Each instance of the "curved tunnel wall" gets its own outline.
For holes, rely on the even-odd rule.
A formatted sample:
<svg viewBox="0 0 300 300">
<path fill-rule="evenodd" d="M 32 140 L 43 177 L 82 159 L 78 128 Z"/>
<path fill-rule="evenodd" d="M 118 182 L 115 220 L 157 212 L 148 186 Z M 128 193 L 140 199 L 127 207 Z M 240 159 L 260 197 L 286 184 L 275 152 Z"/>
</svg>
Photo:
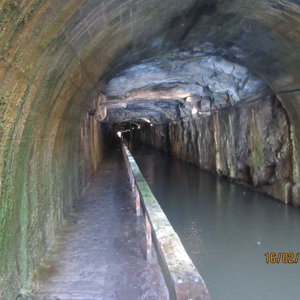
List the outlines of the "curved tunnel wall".
<svg viewBox="0 0 300 300">
<path fill-rule="evenodd" d="M 64 210 L 68 210 L 87 182 L 101 158 L 101 149 L 97 145 L 101 140 L 101 128 L 86 114 L 102 83 L 120 69 L 143 58 L 174 48 L 193 48 L 204 42 L 211 42 L 229 50 L 224 55 L 232 58 L 247 66 L 265 80 L 277 94 L 288 114 L 293 134 L 294 152 L 294 192 L 299 193 L 297 189 L 300 156 L 299 97 L 300 78 L 299 74 L 300 50 L 299 16 L 300 6 L 294 1 L 214 1 L 136 0 L 126 1 L 110 0 L 38 1 L 6 0 L 0 2 L 0 116 L 0 172 L 1 176 L 0 221 L 0 294 L 4 299 L 13 299 L 21 288 L 25 288 L 34 270 L 53 238 L 55 230 L 62 222 Z"/>
<path fill-rule="evenodd" d="M 25 288 L 35 268 L 53 239 L 55 231 L 62 222 L 63 212 L 69 210 L 73 202 L 79 195 L 101 157 L 101 149 L 97 149 L 97 127 L 92 118 L 86 115 L 103 75 L 112 69 L 134 60 L 139 53 L 149 45 L 148 36 L 159 31 L 172 13 L 178 13 L 191 3 L 191 0 L 174 7 L 175 1 L 128 1 L 55 1 L 1 1 L 1 21 L 0 69 L 1 129 L 0 170 L 1 174 L 0 243 L 0 283 L 1 299 L 14 299 L 20 288 Z M 174 5 L 173 11 L 168 9 Z"/>
</svg>

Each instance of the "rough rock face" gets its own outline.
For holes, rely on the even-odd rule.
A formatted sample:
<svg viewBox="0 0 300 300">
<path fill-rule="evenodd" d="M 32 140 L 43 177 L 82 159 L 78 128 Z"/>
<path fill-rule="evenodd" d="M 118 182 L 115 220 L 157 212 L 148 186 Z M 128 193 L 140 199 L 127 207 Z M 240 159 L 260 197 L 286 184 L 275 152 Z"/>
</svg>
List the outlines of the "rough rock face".
<svg viewBox="0 0 300 300">
<path fill-rule="evenodd" d="M 208 116 L 185 122 L 170 123 L 163 126 L 157 125 L 153 127 L 144 125 L 140 131 L 135 130 L 135 139 L 139 140 L 154 147 L 164 150 L 181 159 L 194 163 L 203 168 L 253 186 L 259 190 L 267 193 L 285 202 L 300 205 L 299 198 L 292 193 L 293 183 L 293 165 L 292 144 L 290 132 L 290 126 L 285 112 L 279 102 L 273 97 L 262 99 L 236 107 L 225 108 L 215 112 Z"/>
<path fill-rule="evenodd" d="M 148 60 L 127 69 L 112 79 L 103 90 L 102 101 L 98 109 L 101 122 L 147 122 L 158 126 L 154 129 L 150 126 L 144 126 L 138 138 L 144 142 L 170 152 L 181 159 L 195 163 L 201 167 L 250 185 L 288 203 L 299 204 L 297 192 L 293 193 L 292 189 L 298 190 L 293 180 L 293 158 L 291 130 L 287 115 L 276 97 L 263 81 L 255 76 L 246 68 L 238 64 L 210 54 L 217 51 L 212 46 L 202 45 L 200 50 L 189 52 L 174 52 Z M 105 107 L 106 114 L 101 113 Z"/>
<path fill-rule="evenodd" d="M 144 61 L 123 71 L 111 80 L 104 88 L 102 98 L 106 98 L 99 107 L 99 111 L 103 111 L 103 106 L 106 110 L 106 114 L 99 113 L 101 122 L 113 122 L 144 121 L 161 124 L 165 122 L 208 115 L 213 111 L 221 108 L 252 101 L 258 98 L 263 98 L 271 92 L 264 82 L 249 72 L 247 68 L 218 56 L 208 55 L 203 47 L 203 51 L 183 52 L 173 52 Z"/>
</svg>

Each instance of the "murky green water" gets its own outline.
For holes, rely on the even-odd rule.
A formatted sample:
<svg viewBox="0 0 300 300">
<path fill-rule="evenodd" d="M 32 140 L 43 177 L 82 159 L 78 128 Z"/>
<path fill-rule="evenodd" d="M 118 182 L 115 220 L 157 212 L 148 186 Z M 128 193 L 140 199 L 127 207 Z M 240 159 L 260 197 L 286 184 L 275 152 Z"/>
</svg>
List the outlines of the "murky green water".
<svg viewBox="0 0 300 300">
<path fill-rule="evenodd" d="M 300 252 L 300 209 L 287 206 L 269 197 L 265 196 L 204 171 L 199 170 L 196 166 L 173 159 L 153 149 L 141 148 L 133 151 L 135 157 L 145 177 L 174 228 L 180 237 L 186 249 L 205 281 L 212 300 L 281 300 L 300 299 L 300 262 L 291 264 L 277 263 L 266 263 L 265 252 Z"/>
</svg>

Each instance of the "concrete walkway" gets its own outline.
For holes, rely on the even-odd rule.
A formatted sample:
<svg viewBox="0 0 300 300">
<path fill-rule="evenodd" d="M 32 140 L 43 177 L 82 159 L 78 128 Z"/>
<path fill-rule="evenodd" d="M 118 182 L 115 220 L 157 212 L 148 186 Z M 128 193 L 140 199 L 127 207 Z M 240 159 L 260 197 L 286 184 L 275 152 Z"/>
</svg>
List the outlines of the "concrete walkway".
<svg viewBox="0 0 300 300">
<path fill-rule="evenodd" d="M 68 224 L 59 235 L 55 247 L 49 254 L 39 273 L 40 282 L 34 293 L 34 300 L 132 300 L 164 300 L 168 298 L 167 293 L 159 267 L 156 262 L 150 264 L 145 261 L 144 248 L 145 243 L 143 217 L 135 217 L 127 176 L 119 149 L 102 162 L 100 172 L 96 175 L 80 201 L 78 202 L 74 211 L 68 218 Z"/>
</svg>

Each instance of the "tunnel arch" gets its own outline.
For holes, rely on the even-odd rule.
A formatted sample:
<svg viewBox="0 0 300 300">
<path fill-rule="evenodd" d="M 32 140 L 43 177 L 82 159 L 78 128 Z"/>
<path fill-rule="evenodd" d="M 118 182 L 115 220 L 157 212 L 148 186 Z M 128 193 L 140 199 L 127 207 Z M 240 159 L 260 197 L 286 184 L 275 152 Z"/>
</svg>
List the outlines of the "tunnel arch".
<svg viewBox="0 0 300 300">
<path fill-rule="evenodd" d="M 210 43 L 216 46 L 219 55 L 245 65 L 267 83 L 275 93 L 286 110 L 290 121 L 293 146 L 293 174 L 294 180 L 292 190 L 295 199 L 299 199 L 300 188 L 299 183 L 300 150 L 299 95 L 300 79 L 299 75 L 300 45 L 299 19 L 300 8 L 296 1 L 243 1 L 239 0 L 229 1 L 178 1 L 173 0 L 161 1 L 113 1 L 77 0 L 71 1 L 5 0 L 0 3 L 1 30 L 0 37 L 0 113 L 1 117 L 0 132 L 0 185 L 1 189 L 0 216 L 0 296 L 9 299 L 16 296 L 21 287 L 25 289 L 37 265 L 54 238 L 55 232 L 63 221 L 64 211 L 68 211 L 88 181 L 101 159 L 101 127 L 88 111 L 95 109 L 99 86 L 105 83 L 120 70 L 140 60 L 174 49 L 197 49 L 201 43 Z"/>
</svg>

